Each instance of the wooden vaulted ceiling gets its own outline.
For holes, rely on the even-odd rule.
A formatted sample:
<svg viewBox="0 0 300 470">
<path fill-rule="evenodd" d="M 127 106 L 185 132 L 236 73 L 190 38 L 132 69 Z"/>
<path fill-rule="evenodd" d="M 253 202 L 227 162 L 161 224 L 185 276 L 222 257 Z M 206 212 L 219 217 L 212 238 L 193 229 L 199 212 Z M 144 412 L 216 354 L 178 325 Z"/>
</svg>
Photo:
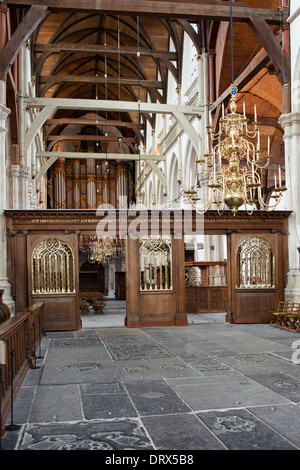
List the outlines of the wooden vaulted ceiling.
<svg viewBox="0 0 300 470">
<path fill-rule="evenodd" d="M 214 94 L 211 106 L 216 115 L 222 98 L 228 101 L 228 88 L 232 81 L 230 27 L 228 15 L 217 15 L 214 20 L 214 12 L 220 12 L 225 5 L 228 9 L 229 1 L 188 0 L 190 10 L 186 10 L 186 18 L 180 7 L 188 2 L 164 0 L 149 1 L 146 6 L 147 14 L 137 15 L 139 11 L 126 12 L 117 10 L 117 3 L 111 1 L 111 12 L 88 9 L 94 3 L 74 0 L 74 9 L 70 6 L 65 8 L 53 0 L 46 3 L 52 7 L 32 35 L 33 52 L 32 59 L 37 96 L 86 99 L 105 99 L 112 100 L 166 102 L 168 73 L 172 74 L 177 83 L 181 84 L 185 78 L 185 72 L 182 68 L 183 31 L 190 35 L 199 54 L 206 52 L 214 55 Z M 242 103 L 245 102 L 247 113 L 251 116 L 256 103 L 259 121 L 262 125 L 262 145 L 267 146 L 267 135 L 271 137 L 273 159 L 270 168 L 276 170 L 280 163 L 284 167 L 283 132 L 278 123 L 278 119 L 282 113 L 282 72 L 271 59 L 259 31 L 259 22 L 251 26 L 251 22 L 239 20 L 244 10 L 249 16 L 249 8 L 259 9 L 263 13 L 265 9 L 274 10 L 274 18 L 282 2 L 276 0 L 253 0 L 233 2 L 233 17 L 237 19 L 233 23 L 234 77 L 239 80 L 238 111 L 242 111 Z M 118 127 L 123 136 L 137 138 L 137 114 L 111 112 L 101 117 L 112 122 L 122 121 L 122 125 Z M 83 111 L 58 110 L 48 123 L 47 137 L 60 134 L 68 122 L 83 116 Z M 272 30 L 279 42 L 282 29 L 282 14 L 278 11 L 278 19 L 266 26 Z M 200 5 L 211 10 L 211 14 L 198 18 L 192 8 Z M 43 2 L 20 1 L 12 2 L 12 8 L 18 8 L 21 3 L 26 10 L 30 4 L 43 4 Z M 160 10 L 169 11 L 171 2 L 174 7 L 174 14 L 159 14 Z M 271 170 L 267 186 L 273 185 Z M 152 116 L 143 116 L 142 121 L 151 120 Z M 106 4 L 110 2 L 103 1 L 99 4 Z"/>
</svg>

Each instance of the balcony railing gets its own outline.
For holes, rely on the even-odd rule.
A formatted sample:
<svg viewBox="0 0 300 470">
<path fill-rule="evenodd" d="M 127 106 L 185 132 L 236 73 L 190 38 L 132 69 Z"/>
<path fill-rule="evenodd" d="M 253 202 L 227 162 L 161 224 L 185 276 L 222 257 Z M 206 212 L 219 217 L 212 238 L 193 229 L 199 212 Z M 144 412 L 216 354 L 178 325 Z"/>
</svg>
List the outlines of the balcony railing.
<svg viewBox="0 0 300 470">
<path fill-rule="evenodd" d="M 19 390 L 29 368 L 33 368 L 36 363 L 36 352 L 41 340 L 44 335 L 44 302 L 40 302 L 24 310 L 11 318 L 0 325 L 0 351 L 1 382 L 0 386 L 1 392 L 1 435 L 4 435 L 4 424 L 11 407 L 11 397 L 13 392 L 13 397 L 15 398 Z M 12 381 L 13 383 L 13 391 L 12 389 Z"/>
</svg>

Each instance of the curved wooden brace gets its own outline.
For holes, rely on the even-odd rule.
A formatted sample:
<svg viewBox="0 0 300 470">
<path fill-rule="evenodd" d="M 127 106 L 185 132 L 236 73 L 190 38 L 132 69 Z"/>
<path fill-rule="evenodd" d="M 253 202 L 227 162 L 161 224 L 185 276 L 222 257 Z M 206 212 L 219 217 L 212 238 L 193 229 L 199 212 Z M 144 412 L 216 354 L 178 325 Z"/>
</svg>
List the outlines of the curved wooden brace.
<svg viewBox="0 0 300 470">
<path fill-rule="evenodd" d="M 33 139 L 41 127 L 45 122 L 51 115 L 53 113 L 57 110 L 57 106 L 53 105 L 50 105 L 46 106 L 38 113 L 28 129 L 27 130 L 25 134 L 24 149 L 24 154 L 25 156 Z"/>
</svg>

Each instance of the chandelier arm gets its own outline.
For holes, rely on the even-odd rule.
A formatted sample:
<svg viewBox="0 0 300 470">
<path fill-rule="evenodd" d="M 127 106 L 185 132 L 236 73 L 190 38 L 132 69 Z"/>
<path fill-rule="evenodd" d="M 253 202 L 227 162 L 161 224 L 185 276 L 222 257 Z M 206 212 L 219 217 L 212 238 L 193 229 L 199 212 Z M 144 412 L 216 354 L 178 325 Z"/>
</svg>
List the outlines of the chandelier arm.
<svg viewBox="0 0 300 470">
<path fill-rule="evenodd" d="M 251 206 L 251 210 L 249 210 L 246 203 L 244 204 L 245 208 L 245 209 L 248 214 L 248 215 L 252 215 L 254 211 L 254 207 L 255 207 L 253 203 Z"/>
<path fill-rule="evenodd" d="M 277 207 L 280 202 L 282 198 L 283 192 L 281 191 L 275 192 L 277 196 L 273 196 L 276 200 L 276 203 L 272 205 L 269 205 L 264 202 L 261 195 L 261 188 L 259 188 L 258 195 L 258 200 L 262 208 L 263 206 L 264 210 L 272 211 L 273 210 Z M 271 194 L 271 199 L 272 197 L 272 195 Z"/>
<path fill-rule="evenodd" d="M 225 206 L 226 206 L 224 202 L 220 204 L 217 204 L 217 210 L 219 215 L 223 215 L 223 214 L 225 210 Z M 222 210 L 219 209 L 222 204 L 223 204 Z"/>
<path fill-rule="evenodd" d="M 245 127 L 245 136 L 246 136 L 251 139 L 254 139 L 257 135 L 258 128 L 255 124 L 255 126 L 253 130 L 249 130 L 247 124 Z"/>
<path fill-rule="evenodd" d="M 263 165 L 258 164 L 256 165 L 257 169 L 264 169 L 269 165 L 269 161 L 268 161 Z"/>
<path fill-rule="evenodd" d="M 210 206 L 212 202 L 211 194 L 211 190 L 209 187 L 209 197 L 207 202 L 200 211 L 195 201 L 195 199 L 190 193 L 189 198 L 189 200 L 192 206 L 196 211 L 197 213 L 202 214 L 206 212 Z"/>
</svg>

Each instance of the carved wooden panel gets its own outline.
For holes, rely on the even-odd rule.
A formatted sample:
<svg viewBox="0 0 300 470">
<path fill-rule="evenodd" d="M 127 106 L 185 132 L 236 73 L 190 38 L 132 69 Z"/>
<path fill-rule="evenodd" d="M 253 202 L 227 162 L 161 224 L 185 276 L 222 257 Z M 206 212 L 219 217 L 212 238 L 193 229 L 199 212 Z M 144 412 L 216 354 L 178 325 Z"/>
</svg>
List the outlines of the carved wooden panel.
<svg viewBox="0 0 300 470">
<path fill-rule="evenodd" d="M 27 234 L 27 264 L 28 280 L 28 302 L 30 306 L 36 302 L 44 301 L 45 305 L 44 309 L 45 315 L 45 331 L 60 330 L 76 330 L 81 328 L 81 324 L 79 306 L 79 298 L 78 293 L 79 289 L 78 278 L 78 244 L 77 235 L 73 234 L 60 234 L 47 236 L 43 235 L 37 235 Z M 44 242 L 55 238 L 61 242 L 67 245 L 72 252 L 74 257 L 74 284 L 72 284 L 72 291 L 64 292 L 60 290 L 51 293 L 43 292 L 37 292 L 34 288 L 32 273 L 34 250 Z M 40 269 L 43 269 L 42 264 Z"/>
<path fill-rule="evenodd" d="M 262 232 L 253 234 L 242 234 L 232 233 L 231 236 L 231 291 L 231 321 L 235 323 L 270 323 L 269 310 L 276 309 L 279 300 L 284 300 L 284 293 L 285 265 L 284 260 L 285 238 L 282 232 L 272 233 L 266 233 Z M 242 244 L 247 242 L 251 237 L 265 241 L 270 247 L 272 255 L 274 254 L 271 265 L 273 272 L 269 273 L 270 287 L 265 287 L 257 283 L 257 279 L 251 279 L 250 287 L 239 287 L 240 272 L 239 255 Z M 264 252 L 260 252 L 261 258 Z"/>
<path fill-rule="evenodd" d="M 192 287 L 186 286 L 185 291 L 185 297 L 186 313 L 208 313 L 227 312 L 228 308 L 228 290 L 227 286 L 211 287 Z"/>
</svg>

